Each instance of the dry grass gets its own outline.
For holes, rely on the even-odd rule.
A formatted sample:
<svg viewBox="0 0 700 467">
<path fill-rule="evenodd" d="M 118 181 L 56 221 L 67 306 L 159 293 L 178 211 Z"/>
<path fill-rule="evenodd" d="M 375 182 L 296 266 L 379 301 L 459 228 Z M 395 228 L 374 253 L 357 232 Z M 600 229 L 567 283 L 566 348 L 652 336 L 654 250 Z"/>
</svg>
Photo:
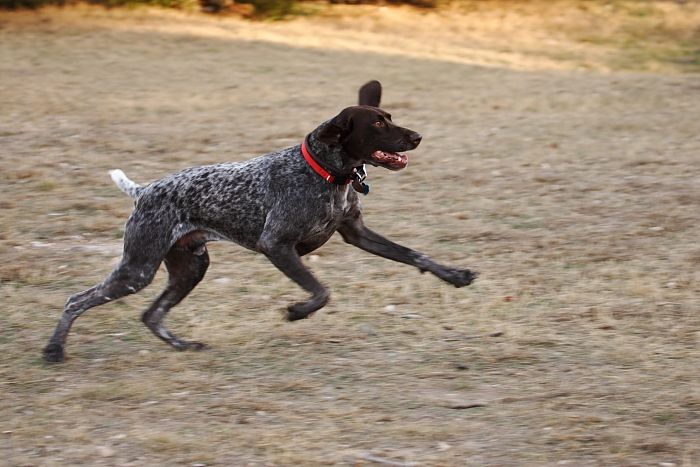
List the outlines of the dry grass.
<svg viewBox="0 0 700 467">
<path fill-rule="evenodd" d="M 549 41 L 512 41 L 512 50 L 503 52 L 486 39 L 526 28 L 560 41 L 526 12 L 506 15 L 500 23 L 475 22 L 399 9 L 365 9 L 366 16 L 348 19 L 345 12 L 273 25 L 144 10 L 108 12 L 70 9 L 0 15 L 0 299 L 4 305 L 0 321 L 0 451 L 8 465 L 371 465 L 374 458 L 422 465 L 694 465 L 700 462 L 699 304 L 700 142 L 697 131 L 698 75 L 571 71 L 583 67 L 612 70 L 627 67 L 626 52 L 612 45 L 582 44 L 573 57 L 557 58 Z M 175 353 L 151 336 L 136 317 L 162 285 L 163 277 L 143 293 L 87 313 L 73 327 L 65 365 L 44 365 L 38 356 L 68 295 L 101 280 L 118 257 L 121 228 L 131 204 L 109 181 L 105 170 L 118 166 L 142 183 L 186 166 L 245 158 L 296 143 L 309 129 L 355 99 L 356 87 L 371 77 L 385 83 L 385 104 L 398 122 L 421 131 L 425 140 L 404 172 L 370 171 L 371 194 L 365 201 L 366 219 L 375 229 L 446 262 L 474 267 L 483 273 L 473 287 L 457 290 L 403 266 L 368 256 L 334 239 L 308 260 L 311 267 L 333 289 L 333 302 L 311 320 L 293 324 L 282 322 L 280 309 L 303 294 L 263 259 L 229 244 L 213 244 L 208 279 L 170 316 L 169 325 L 181 335 L 207 341 L 213 349 L 202 353 Z M 648 8 L 688 9 L 684 16 L 698 18 L 692 7 L 656 2 Z M 678 71 L 668 60 L 653 59 L 650 68 Z M 464 49 L 471 34 L 484 40 Z M 478 9 L 465 15 L 490 15 Z"/>
</svg>

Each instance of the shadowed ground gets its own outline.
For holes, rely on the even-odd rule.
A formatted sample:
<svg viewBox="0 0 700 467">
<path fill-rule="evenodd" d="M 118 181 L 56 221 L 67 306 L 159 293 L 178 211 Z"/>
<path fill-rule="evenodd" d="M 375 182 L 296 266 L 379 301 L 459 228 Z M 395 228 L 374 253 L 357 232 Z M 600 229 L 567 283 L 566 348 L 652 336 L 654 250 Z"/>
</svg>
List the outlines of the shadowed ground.
<svg viewBox="0 0 700 467">
<path fill-rule="evenodd" d="M 700 144 L 697 115 L 699 88 L 697 75 L 571 71 L 596 54 L 566 61 L 531 59 L 515 45 L 507 64 L 449 43 L 438 33 L 432 52 L 408 53 L 373 15 L 374 27 L 337 17 L 326 44 L 296 38 L 314 19 L 269 25 L 170 13 L 52 11 L 0 15 L 0 206 L 0 448 L 9 465 L 371 465 L 375 460 L 420 465 L 656 465 L 661 462 L 691 466 L 700 461 L 699 304 Z M 140 183 L 185 167 L 248 157 L 298 143 L 309 130 L 355 100 L 358 85 L 377 78 L 385 85 L 384 105 L 397 123 L 420 131 L 425 139 L 402 173 L 370 168 L 371 193 L 363 202 L 368 226 L 446 263 L 476 268 L 482 275 L 473 286 L 457 290 L 405 266 L 370 256 L 334 238 L 306 261 L 332 292 L 331 304 L 308 321 L 287 324 L 282 318 L 283 307 L 305 295 L 264 259 L 228 243 L 211 244 L 212 264 L 203 283 L 171 315 L 167 324 L 181 336 L 207 342 L 213 348 L 203 353 L 175 353 L 152 336 L 137 317 L 163 286 L 164 273 L 142 294 L 90 311 L 78 320 L 69 339 L 65 364 L 46 366 L 39 355 L 68 296 L 103 279 L 119 256 L 122 227 L 132 204 L 110 181 L 106 170 L 119 167 Z M 372 52 L 348 51 L 347 38 L 376 45 Z M 439 57 L 442 43 L 463 55 Z"/>
</svg>

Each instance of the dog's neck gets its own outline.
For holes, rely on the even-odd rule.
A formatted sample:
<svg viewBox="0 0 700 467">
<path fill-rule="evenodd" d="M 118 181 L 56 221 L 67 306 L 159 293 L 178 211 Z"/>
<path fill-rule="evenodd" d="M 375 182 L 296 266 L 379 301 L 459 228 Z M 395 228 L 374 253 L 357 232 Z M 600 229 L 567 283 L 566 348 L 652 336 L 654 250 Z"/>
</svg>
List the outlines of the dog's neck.
<svg viewBox="0 0 700 467">
<path fill-rule="evenodd" d="M 344 149 L 342 144 L 334 144 L 332 145 L 321 142 L 316 136 L 329 122 L 325 122 L 318 127 L 309 134 L 306 141 L 309 149 L 318 163 L 322 166 L 329 172 L 335 175 L 348 176 L 353 173 L 353 169 L 358 166 L 362 165 L 362 162 L 352 160 Z"/>
</svg>

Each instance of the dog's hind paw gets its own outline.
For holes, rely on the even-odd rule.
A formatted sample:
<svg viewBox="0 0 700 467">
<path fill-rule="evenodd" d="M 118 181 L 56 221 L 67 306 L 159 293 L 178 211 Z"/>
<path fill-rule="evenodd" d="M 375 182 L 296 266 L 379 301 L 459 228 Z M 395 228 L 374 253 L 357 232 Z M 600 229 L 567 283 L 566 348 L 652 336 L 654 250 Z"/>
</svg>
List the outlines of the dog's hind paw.
<svg viewBox="0 0 700 467">
<path fill-rule="evenodd" d="M 205 350 L 209 348 L 207 344 L 200 342 L 196 341 L 192 341 L 188 343 L 188 349 L 191 350 L 196 351 L 200 351 Z"/>
<path fill-rule="evenodd" d="M 186 341 L 177 339 L 179 340 L 170 343 L 174 348 L 179 351 L 184 351 L 186 350 L 197 351 L 205 350 L 209 347 L 204 343 L 196 341 Z"/>
<path fill-rule="evenodd" d="M 49 343 L 43 350 L 43 356 L 44 360 L 51 363 L 62 362 L 65 358 L 63 346 L 59 344 L 53 343 Z"/>
</svg>

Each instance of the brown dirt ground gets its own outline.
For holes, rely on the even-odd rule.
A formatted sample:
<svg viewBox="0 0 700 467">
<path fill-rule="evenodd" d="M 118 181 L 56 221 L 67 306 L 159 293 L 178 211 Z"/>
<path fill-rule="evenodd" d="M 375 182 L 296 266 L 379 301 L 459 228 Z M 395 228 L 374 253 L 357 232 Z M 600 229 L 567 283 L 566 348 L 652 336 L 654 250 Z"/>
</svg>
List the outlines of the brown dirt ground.
<svg viewBox="0 0 700 467">
<path fill-rule="evenodd" d="M 437 465 L 696 465 L 700 460 L 700 243 L 699 75 L 679 74 L 678 63 L 651 57 L 638 69 L 659 69 L 666 74 L 616 71 L 638 61 L 611 45 L 569 39 L 534 27 L 530 41 L 488 47 L 507 31 L 520 31 L 534 16 L 476 21 L 398 9 L 366 8 L 362 14 L 326 14 L 273 24 L 168 12 L 78 9 L 0 14 L 0 394 L 0 451 L 8 465 Z M 355 100 L 356 87 L 372 77 L 385 83 L 384 105 L 399 123 L 422 132 L 424 141 L 402 173 L 370 170 L 371 195 L 365 199 L 365 218 L 372 228 L 445 262 L 473 267 L 483 274 L 473 286 L 457 290 L 404 266 L 375 258 L 333 239 L 307 261 L 334 293 L 331 304 L 308 321 L 290 324 L 282 320 L 281 309 L 304 294 L 264 259 L 228 243 L 211 244 L 212 265 L 204 282 L 169 318 L 169 326 L 181 335 L 207 341 L 210 351 L 178 354 L 156 340 L 137 318 L 162 285 L 164 273 L 146 292 L 86 313 L 73 328 L 64 365 L 45 365 L 39 355 L 67 297 L 103 279 L 119 256 L 121 232 L 132 203 L 109 181 L 106 171 L 117 166 L 142 183 L 187 166 L 246 158 L 297 143 L 309 129 Z M 577 55 L 552 56 L 557 44 Z M 674 18 L 694 18 L 696 9 Z"/>
</svg>

